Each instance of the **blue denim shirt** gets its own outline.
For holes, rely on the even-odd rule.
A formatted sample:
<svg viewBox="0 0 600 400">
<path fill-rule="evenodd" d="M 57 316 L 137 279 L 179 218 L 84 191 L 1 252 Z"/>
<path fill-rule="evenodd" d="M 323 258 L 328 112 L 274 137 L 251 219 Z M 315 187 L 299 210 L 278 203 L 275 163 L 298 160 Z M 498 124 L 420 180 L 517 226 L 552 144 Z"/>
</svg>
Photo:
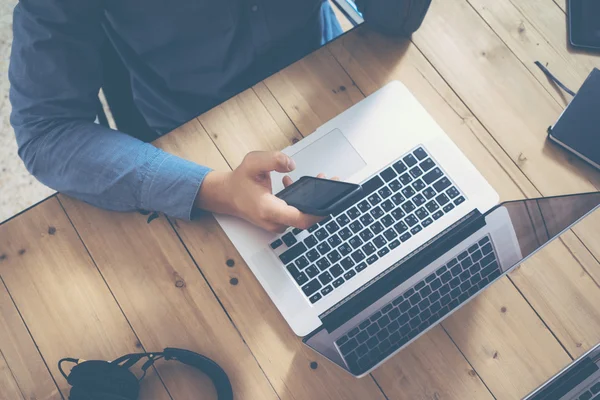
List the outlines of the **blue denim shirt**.
<svg viewBox="0 0 600 400">
<path fill-rule="evenodd" d="M 131 73 L 131 83 L 137 107 L 159 137 L 252 84 L 266 72 L 271 72 L 298 58 L 301 54 L 338 35 L 341 30 L 328 3 L 321 0 L 256 0 L 252 2 L 232 0 L 21 0 L 14 10 L 14 37 L 9 74 L 11 84 L 10 99 L 13 107 L 11 122 L 15 130 L 20 155 L 29 171 L 41 182 L 54 189 L 101 208 L 123 211 L 139 209 L 159 211 L 178 218 L 189 219 L 198 190 L 209 169 L 165 152 L 130 136 L 95 123 L 98 91 L 103 84 L 99 48 L 108 36 Z"/>
</svg>

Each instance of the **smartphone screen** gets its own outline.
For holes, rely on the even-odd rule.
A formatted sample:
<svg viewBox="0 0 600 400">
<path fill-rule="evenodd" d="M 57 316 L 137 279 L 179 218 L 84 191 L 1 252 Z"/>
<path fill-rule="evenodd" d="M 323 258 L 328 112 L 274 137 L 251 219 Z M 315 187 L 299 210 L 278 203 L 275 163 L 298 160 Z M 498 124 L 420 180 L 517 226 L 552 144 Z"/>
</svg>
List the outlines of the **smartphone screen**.
<svg viewBox="0 0 600 400">
<path fill-rule="evenodd" d="M 285 201 L 289 204 L 303 211 L 308 212 L 318 210 L 326 210 L 332 206 L 341 199 L 360 189 L 359 185 L 324 179 L 309 177 L 303 177 L 276 195 Z"/>
<path fill-rule="evenodd" d="M 569 13 L 570 35 L 570 41 L 573 46 L 600 49 L 600 0 L 569 0 Z"/>
</svg>

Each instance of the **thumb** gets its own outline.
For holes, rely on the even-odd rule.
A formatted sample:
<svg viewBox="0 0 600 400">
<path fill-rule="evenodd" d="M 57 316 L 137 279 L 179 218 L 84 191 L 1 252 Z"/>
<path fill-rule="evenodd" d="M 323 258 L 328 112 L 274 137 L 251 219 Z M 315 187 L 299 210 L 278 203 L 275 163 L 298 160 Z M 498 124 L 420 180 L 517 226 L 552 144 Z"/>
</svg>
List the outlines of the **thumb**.
<svg viewBox="0 0 600 400">
<path fill-rule="evenodd" d="M 256 152 L 251 152 L 246 155 L 240 166 L 252 176 L 271 171 L 275 171 L 283 173 L 293 171 L 296 167 L 295 162 L 291 158 L 279 151 L 254 151 Z"/>
</svg>

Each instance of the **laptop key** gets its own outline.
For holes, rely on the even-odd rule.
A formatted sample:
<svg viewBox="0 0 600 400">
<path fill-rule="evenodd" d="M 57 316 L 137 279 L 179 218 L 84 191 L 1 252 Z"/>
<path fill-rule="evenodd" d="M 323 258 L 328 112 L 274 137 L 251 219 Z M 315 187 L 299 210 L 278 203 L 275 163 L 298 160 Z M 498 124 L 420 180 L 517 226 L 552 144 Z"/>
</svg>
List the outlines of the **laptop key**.
<svg viewBox="0 0 600 400">
<path fill-rule="evenodd" d="M 407 172 L 408 173 L 405 173 L 399 177 L 399 181 L 404 185 L 408 185 L 413 180 L 411 175 Z"/>
<path fill-rule="evenodd" d="M 373 233 L 377 235 L 378 234 L 384 230 L 384 228 L 379 221 L 377 221 L 371 225 L 370 228 Z"/>
<path fill-rule="evenodd" d="M 395 228 L 390 228 L 384 232 L 384 235 L 387 240 L 390 241 L 397 237 L 397 235 L 398 235 L 394 229 Z"/>
<path fill-rule="evenodd" d="M 397 176 L 397 172 L 395 171 L 393 167 L 390 167 L 380 173 L 380 175 L 386 183 L 387 182 L 388 182 L 395 178 Z"/>
<path fill-rule="evenodd" d="M 331 221 L 325 225 L 325 227 L 330 234 L 332 234 L 338 230 L 339 230 L 339 226 L 335 221 Z"/>
<path fill-rule="evenodd" d="M 363 242 L 359 236 L 357 235 L 350 239 L 348 243 L 352 246 L 353 249 L 356 249 L 362 246 Z"/>
<path fill-rule="evenodd" d="M 590 389 L 590 390 L 593 394 L 597 394 L 600 393 L 600 382 L 596 382 Z"/>
<path fill-rule="evenodd" d="M 351 257 L 347 257 L 341 261 L 340 264 L 344 269 L 344 270 L 349 271 L 347 270 L 351 269 L 355 264 Z"/>
<path fill-rule="evenodd" d="M 360 211 L 355 207 L 353 205 L 353 207 L 346 211 L 347 214 L 351 220 L 355 219 L 360 215 Z"/>
<path fill-rule="evenodd" d="M 417 192 L 419 192 L 425 188 L 426 186 L 426 184 L 420 179 L 417 180 L 412 183 L 412 185 L 413 189 Z"/>
<path fill-rule="evenodd" d="M 388 212 L 392 210 L 395 206 L 393 202 L 389 199 L 386 199 L 381 205 L 382 210 L 387 213 Z"/>
<path fill-rule="evenodd" d="M 378 192 L 379 196 L 383 199 L 385 199 L 391 195 L 392 193 L 392 191 L 387 187 L 385 186 L 378 190 Z"/>
<path fill-rule="evenodd" d="M 367 228 L 366 228 L 362 231 L 361 231 L 359 235 L 364 242 L 368 242 L 374 236 L 372 232 Z"/>
<path fill-rule="evenodd" d="M 305 238 L 303 242 L 307 247 L 307 248 L 311 248 L 315 246 L 318 242 L 318 240 L 312 235 L 311 235 L 306 238 Z"/>
<path fill-rule="evenodd" d="M 413 153 L 417 158 L 418 160 L 422 160 L 427 157 L 427 153 L 425 151 L 421 146 L 413 151 Z"/>
<path fill-rule="evenodd" d="M 403 202 L 405 201 L 405 197 L 400 193 L 395 193 L 391 198 L 395 205 L 399 205 Z"/>
<path fill-rule="evenodd" d="M 416 226 L 412 228 L 410 232 L 414 235 L 421 231 L 422 229 L 423 228 L 419 225 L 416 225 Z"/>
<path fill-rule="evenodd" d="M 448 189 L 447 188 L 446 194 L 450 197 L 448 198 L 453 199 L 459 195 L 461 193 L 453 186 Z"/>
<path fill-rule="evenodd" d="M 443 172 L 438 168 L 437 167 L 432 170 L 426 173 L 422 178 L 425 183 L 429 185 L 436 181 L 443 176 Z"/>
<path fill-rule="evenodd" d="M 405 163 L 409 168 L 413 166 L 417 163 L 417 159 L 411 154 L 409 154 L 403 158 L 404 163 Z"/>
<path fill-rule="evenodd" d="M 466 199 L 462 196 L 459 197 L 454 200 L 454 204 L 457 205 L 458 205 L 464 202 L 465 200 Z"/>
<path fill-rule="evenodd" d="M 341 277 L 339 277 L 339 278 L 333 281 L 332 284 L 334 288 L 336 288 L 340 286 L 344 283 L 344 279 Z"/>
<path fill-rule="evenodd" d="M 343 257 L 344 256 L 345 256 L 352 252 L 352 250 L 351 246 L 347 243 L 344 243 L 337 248 L 337 249 Z"/>
<path fill-rule="evenodd" d="M 490 243 L 486 243 L 481 249 L 483 255 L 488 255 L 493 249 L 491 244 Z"/>
<path fill-rule="evenodd" d="M 381 220 L 381 221 L 386 228 L 389 227 L 394 224 L 395 220 L 394 219 L 391 215 L 385 215 Z"/>
<path fill-rule="evenodd" d="M 359 262 L 365 259 L 366 257 L 364 253 L 359 249 L 360 250 L 356 250 L 351 256 L 355 262 Z"/>
<path fill-rule="evenodd" d="M 370 256 L 367 260 L 367 264 L 371 265 L 372 264 L 378 260 L 378 256 L 374 254 L 375 255 Z"/>
<path fill-rule="evenodd" d="M 368 256 L 375 252 L 376 250 L 375 246 L 371 243 L 367 243 L 363 246 L 362 247 L 362 251 Z"/>
<path fill-rule="evenodd" d="M 433 222 L 434 221 L 430 218 L 428 218 L 423 221 L 422 222 L 422 226 L 425 227 L 426 227 L 432 224 Z"/>
<path fill-rule="evenodd" d="M 416 208 L 413 203 L 409 200 L 402 204 L 402 209 L 408 214 L 410 213 Z"/>
<path fill-rule="evenodd" d="M 321 255 L 324 255 L 328 253 L 331 249 L 331 247 L 325 242 L 321 242 L 317 247 L 317 249 Z"/>
<path fill-rule="evenodd" d="M 346 240 L 352 236 L 352 232 L 346 227 L 339 231 L 338 234 L 341 239 L 345 241 Z"/>
<path fill-rule="evenodd" d="M 357 204 L 358 209 L 363 213 L 367 212 L 371 207 L 371 204 L 366 200 L 364 200 Z"/>
<path fill-rule="evenodd" d="M 328 237 L 329 235 L 325 228 L 321 228 L 315 232 L 314 235 L 317 239 L 317 240 L 321 241 Z"/>
<path fill-rule="evenodd" d="M 333 248 L 337 247 L 342 241 L 341 240 L 337 234 L 333 234 L 335 235 L 331 236 L 327 239 L 327 243 Z"/>
<path fill-rule="evenodd" d="M 306 253 L 306 256 L 310 262 L 313 262 L 317 260 L 320 256 L 318 252 L 314 249 L 312 249 Z"/>
<path fill-rule="evenodd" d="M 396 179 L 394 180 L 388 184 L 390 189 L 394 192 L 396 192 L 401 189 L 403 185 L 402 184 L 398 179 Z"/>
<path fill-rule="evenodd" d="M 359 219 L 363 226 L 367 226 L 371 224 L 374 220 L 372 216 L 368 213 L 367 213 L 363 215 L 359 218 Z"/>
<path fill-rule="evenodd" d="M 377 193 L 372 193 L 367 199 L 372 206 L 374 206 L 380 203 L 382 199 L 380 197 Z"/>
<path fill-rule="evenodd" d="M 328 271 L 325 271 L 318 277 L 319 281 L 324 285 L 330 283 L 333 279 L 331 275 Z"/>
<path fill-rule="evenodd" d="M 418 167 L 420 166 L 415 166 L 409 170 L 409 173 L 414 177 L 412 178 L 417 178 L 423 175 L 423 171 Z"/>
<path fill-rule="evenodd" d="M 326 257 L 322 257 L 322 258 L 318 260 L 316 264 L 320 271 L 324 271 L 328 269 L 331 265 L 331 264 Z"/>
<path fill-rule="evenodd" d="M 282 238 L 283 242 L 289 247 L 290 247 L 296 243 L 297 241 L 296 237 L 290 232 L 289 232 L 282 236 Z"/>
<path fill-rule="evenodd" d="M 333 289 L 331 285 L 328 285 L 322 289 L 320 293 L 324 296 L 325 296 L 330 293 Z"/>
<path fill-rule="evenodd" d="M 434 220 L 438 220 L 440 218 L 444 215 L 444 212 L 440 210 L 441 211 L 438 211 L 431 216 L 434 218 Z"/>
<path fill-rule="evenodd" d="M 315 265 L 312 265 L 307 268 L 306 268 L 304 272 L 308 275 L 309 278 L 313 278 L 317 276 L 318 275 L 320 271 L 319 270 Z"/>
<path fill-rule="evenodd" d="M 322 295 L 318 292 L 313 295 L 309 297 L 309 301 L 313 304 L 322 298 Z"/>
<path fill-rule="evenodd" d="M 303 269 L 309 265 L 309 261 L 307 260 L 305 256 L 300 256 L 297 260 L 296 258 L 295 264 L 300 270 Z"/>
<path fill-rule="evenodd" d="M 411 214 L 407 217 L 406 217 L 404 221 L 406 222 L 409 227 L 413 227 L 414 226 L 418 223 L 418 218 L 417 220 L 416 216 Z"/>
<path fill-rule="evenodd" d="M 428 158 L 424 160 L 423 160 L 419 165 L 423 171 L 427 171 L 434 167 L 436 165 L 434 161 L 429 158 Z"/>
<path fill-rule="evenodd" d="M 424 207 L 420 207 L 422 208 L 419 208 L 415 211 L 415 215 L 420 219 L 418 220 L 423 220 L 429 216 L 429 214 L 425 208 Z"/>
<path fill-rule="evenodd" d="M 451 210 L 455 208 L 455 206 L 451 203 L 443 207 L 443 211 L 446 213 L 450 212 Z"/>
<path fill-rule="evenodd" d="M 404 195 L 407 199 L 410 198 L 416 194 L 415 190 L 412 187 L 408 186 L 401 190 L 402 195 Z"/>
<path fill-rule="evenodd" d="M 400 221 L 400 222 L 394 225 L 394 229 L 400 234 L 408 230 L 408 226 L 402 221 Z"/>
<path fill-rule="evenodd" d="M 407 232 L 405 233 L 400 236 L 400 240 L 403 242 L 405 242 L 409 240 L 412 236 L 409 232 Z"/>
<path fill-rule="evenodd" d="M 358 343 L 356 339 L 357 338 L 352 338 L 340 346 L 339 347 L 340 351 L 344 354 L 348 354 L 349 353 L 357 347 L 358 347 Z"/>
<path fill-rule="evenodd" d="M 433 198 L 437 193 L 433 188 L 429 187 L 420 192 L 428 199 L 428 200 Z"/>
<path fill-rule="evenodd" d="M 417 194 L 412 198 L 412 202 L 418 207 L 425 203 L 426 200 L 421 194 Z"/>
<path fill-rule="evenodd" d="M 354 270 L 350 270 L 344 274 L 344 278 L 346 281 L 350 279 L 356 275 L 356 272 Z"/>
<path fill-rule="evenodd" d="M 279 256 L 280 260 L 285 264 L 287 264 L 292 261 L 300 255 L 304 253 L 308 250 L 306 246 L 301 242 L 296 244 L 290 248 L 280 255 Z"/>
<path fill-rule="evenodd" d="M 354 220 L 349 226 L 352 231 L 352 232 L 357 233 L 361 230 L 363 229 L 363 225 L 357 220 Z"/>
<path fill-rule="evenodd" d="M 401 173 L 407 170 L 407 166 L 400 160 L 393 164 L 393 167 L 396 172 Z"/>
<path fill-rule="evenodd" d="M 384 211 L 378 206 L 376 206 L 376 207 L 372 209 L 370 213 L 374 219 L 378 219 L 384 215 Z"/>
<path fill-rule="evenodd" d="M 332 250 L 331 252 L 327 254 L 327 257 L 331 263 L 335 263 L 341 259 L 341 256 L 337 250 Z"/>
<path fill-rule="evenodd" d="M 385 247 L 381 249 L 377 252 L 378 257 L 382 257 L 386 255 L 390 250 L 386 247 Z"/>
<path fill-rule="evenodd" d="M 382 235 L 379 235 L 373 240 L 373 244 L 379 249 L 386 245 L 387 241 L 385 239 Z"/>
<path fill-rule="evenodd" d="M 273 241 L 270 245 L 272 249 L 276 249 L 282 245 L 283 243 L 284 242 L 280 239 L 276 239 L 278 240 Z"/>
<path fill-rule="evenodd" d="M 451 182 L 445 177 L 444 177 L 433 184 L 434 189 L 439 193 L 440 193 L 446 189 L 447 187 L 451 185 Z"/>
<path fill-rule="evenodd" d="M 308 282 L 309 278 L 304 272 L 301 272 L 296 276 L 294 278 L 298 285 L 300 285 L 300 286 Z"/>
<path fill-rule="evenodd" d="M 336 221 L 340 227 L 342 227 L 346 225 L 350 222 L 350 218 L 345 214 L 342 214 L 336 218 Z"/>
<path fill-rule="evenodd" d="M 302 287 L 302 289 L 305 295 L 308 296 L 312 295 L 314 292 L 318 291 L 322 286 L 318 279 L 314 279 Z"/>
<path fill-rule="evenodd" d="M 354 267 L 356 272 L 361 272 L 363 270 L 368 266 L 367 263 L 363 262 Z"/>
<path fill-rule="evenodd" d="M 435 198 L 436 200 L 440 205 L 441 206 L 443 206 L 450 201 L 450 200 L 446 194 L 442 193 Z"/>
<path fill-rule="evenodd" d="M 402 209 L 401 207 L 397 207 L 397 208 L 393 210 L 391 214 L 393 218 L 397 221 L 398 221 L 404 217 L 406 216 L 406 214 Z"/>
<path fill-rule="evenodd" d="M 337 278 L 341 275 L 342 275 L 344 271 L 342 267 L 338 264 L 336 264 L 329 270 L 333 277 Z"/>
<path fill-rule="evenodd" d="M 400 245 L 400 241 L 398 239 L 391 241 L 388 247 L 389 247 L 391 251 L 392 250 L 399 246 Z"/>
</svg>

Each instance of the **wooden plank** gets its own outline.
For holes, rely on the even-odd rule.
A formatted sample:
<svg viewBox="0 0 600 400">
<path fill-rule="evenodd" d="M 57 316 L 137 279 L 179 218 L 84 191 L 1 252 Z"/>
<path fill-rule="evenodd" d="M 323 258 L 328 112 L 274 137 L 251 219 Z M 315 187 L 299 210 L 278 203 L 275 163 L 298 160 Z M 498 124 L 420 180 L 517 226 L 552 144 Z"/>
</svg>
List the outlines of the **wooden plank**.
<svg viewBox="0 0 600 400">
<path fill-rule="evenodd" d="M 217 362 L 229 375 L 236 397 L 251 399 L 272 399 L 277 397 L 253 356 L 173 230 L 164 215 L 148 223 L 148 216 L 132 213 L 113 213 L 101 210 L 61 195 L 60 200 L 116 299 L 145 348 L 158 352 L 166 347 L 176 347 L 191 350 L 203 354 Z M 199 393 L 204 393 L 203 398 L 213 398 L 215 394 L 209 379 L 199 371 L 180 364 L 158 363 L 157 368 L 173 399 L 197 398 Z M 189 133 L 194 132 L 204 149 L 215 147 L 195 120 L 174 132 L 173 148 L 191 154 Z M 214 156 L 205 150 L 203 162 L 209 162 Z M 221 163 L 220 168 L 227 167 Z"/>
<path fill-rule="evenodd" d="M 0 400 L 5 400 L 24 399 L 23 395 L 19 389 L 17 382 L 4 358 L 0 352 Z"/>
<path fill-rule="evenodd" d="M 63 395 L 67 398 L 69 386 L 58 370 L 57 361 L 64 357 L 111 360 L 124 354 L 140 351 L 139 342 L 55 197 L 53 197 L 23 214 L 0 226 L 0 246 L 5 257 L 0 263 L 0 274 L 23 318 Z M 150 370 L 142 388 L 142 397 L 157 399 L 170 399 L 168 394 L 154 371 Z"/>
<path fill-rule="evenodd" d="M 204 215 L 198 221 L 192 222 L 177 221 L 176 228 L 190 252 L 252 351 L 279 396 L 283 399 L 383 399 L 381 392 L 371 379 L 357 380 L 309 349 L 296 337 L 212 216 Z M 212 127 L 219 137 L 240 136 L 237 140 L 248 138 L 247 142 L 238 144 L 243 148 L 256 151 L 260 145 L 273 146 L 260 141 L 265 140 L 264 132 L 277 132 L 278 126 L 266 110 L 259 110 L 261 103 L 255 94 L 245 93 L 245 100 L 233 99 L 234 104 L 223 104 L 218 112 L 205 114 L 201 119 L 206 125 Z M 201 128 L 194 124 L 197 131 L 186 139 L 191 161 L 210 160 L 206 165 L 215 168 L 223 168 L 226 161 L 219 160 L 217 148 L 208 146 Z M 174 154 L 180 148 L 178 134 L 170 134 L 160 139 L 160 147 Z M 230 155 L 229 164 L 236 167 L 245 153 L 228 146 L 223 153 Z M 275 140 L 285 147 L 287 138 L 282 134 L 274 135 Z M 252 115 L 255 120 L 249 123 L 245 115 Z M 315 360 L 319 366 L 313 370 L 310 365 Z M 240 103 L 249 106 L 246 110 L 240 109 Z M 249 104 L 252 95 L 256 104 Z"/>
<path fill-rule="evenodd" d="M 564 12 L 554 3 L 544 0 L 468 0 L 469 3 L 524 65 L 546 89 L 551 96 L 564 107 L 569 103 L 571 97 L 549 81 L 545 75 L 533 62 L 540 61 L 566 85 L 576 91 L 594 67 L 600 66 L 600 57 L 571 51 L 567 44 L 567 26 Z"/>
<path fill-rule="evenodd" d="M 4 285 L 0 284 L 0 398 L 11 399 L 21 398 L 30 399 L 48 399 L 56 400 L 62 398 L 60 392 L 29 334 L 11 298 Z M 0 253 L 4 247 L 0 242 Z M 9 393 L 17 393 L 14 389 L 18 391 L 18 395 Z M 12 387 L 13 392 L 8 389 Z"/>
<path fill-rule="evenodd" d="M 394 362 L 375 372 L 376 379 L 385 390 L 386 394 L 394 394 L 393 398 L 416 399 L 454 399 L 458 400 L 471 399 L 494 399 L 477 374 L 458 351 L 442 328 L 438 326 L 420 338 L 396 356 Z"/>
<path fill-rule="evenodd" d="M 486 291 L 465 306 L 443 324 L 451 336 L 497 399 L 510 399 L 521 398 L 566 365 L 571 359 L 521 296 L 513 296 L 514 287 L 507 278 L 502 278 Z M 537 332 L 531 337 L 526 337 L 527 332 Z M 517 330 L 513 327 L 521 325 L 522 329 Z M 539 354 L 544 354 L 542 362 Z"/>
<path fill-rule="evenodd" d="M 450 0 L 433 4 L 423 26 L 413 37 L 414 42 L 465 103 L 540 192 L 546 195 L 591 191 L 600 187 L 600 174 L 562 150 L 546 142 L 546 128 L 556 120 L 562 109 L 521 62 L 464 0 Z M 594 255 L 600 260 L 600 232 L 596 228 L 600 223 L 600 217 L 593 216 L 582 223 L 574 230 Z"/>
<path fill-rule="evenodd" d="M 502 198 L 519 198 L 524 195 L 536 197 L 539 193 L 475 118 L 414 46 L 407 46 L 366 31 L 361 31 L 347 35 L 330 47 L 341 65 L 348 71 L 362 91 L 369 94 L 391 79 L 398 79 L 404 82 L 446 132 L 459 146 L 488 180 L 499 192 Z M 551 327 L 560 326 L 562 320 L 578 319 L 577 326 L 566 327 L 570 332 L 559 332 L 561 341 L 566 342 L 571 354 L 579 354 L 581 350 L 576 344 L 598 341 L 598 324 L 600 316 L 596 310 L 573 308 L 573 303 L 581 298 L 598 299 L 598 289 L 592 285 L 588 276 L 581 277 L 582 265 L 592 271 L 600 271 L 597 262 L 572 233 L 566 233 L 561 239 L 569 243 L 569 251 L 578 255 L 576 260 L 565 256 L 567 252 L 564 246 L 556 245 L 543 251 L 543 259 L 561 260 L 561 266 L 555 261 L 541 272 L 546 275 L 546 279 L 517 282 L 519 289 L 525 291 L 527 299 L 535 302 L 535 309 Z M 547 290 L 549 297 L 542 302 L 533 293 L 543 292 L 548 281 L 569 282 Z M 517 271 L 535 271 L 538 261 L 531 260 L 532 267 L 525 267 Z M 497 162 L 489 162 L 488 151 Z M 449 111 L 449 104 L 455 113 Z M 570 306 L 563 307 L 563 301 Z M 581 280 L 586 284 L 580 285 Z"/>
</svg>

